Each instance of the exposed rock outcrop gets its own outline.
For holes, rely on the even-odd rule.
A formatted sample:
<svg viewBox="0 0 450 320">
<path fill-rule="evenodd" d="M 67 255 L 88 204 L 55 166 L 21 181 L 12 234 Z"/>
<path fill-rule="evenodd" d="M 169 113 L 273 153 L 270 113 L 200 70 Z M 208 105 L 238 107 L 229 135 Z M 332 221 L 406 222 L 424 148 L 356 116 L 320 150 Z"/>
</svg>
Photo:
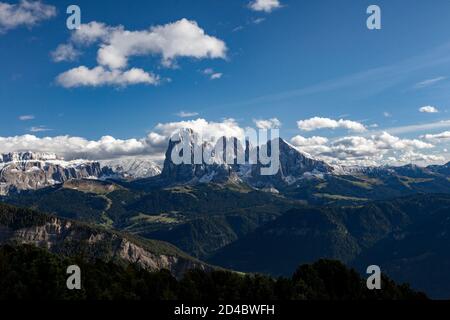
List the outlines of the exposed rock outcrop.
<svg viewBox="0 0 450 320">
<path fill-rule="evenodd" d="M 28 210 L 24 211 L 0 204 L 0 243 L 30 244 L 47 249 L 53 253 L 68 256 L 82 256 L 89 260 L 100 259 L 104 261 L 111 261 L 119 263 L 129 263 L 136 264 L 147 270 L 154 271 L 164 269 L 168 270 L 177 278 L 190 269 L 212 270 L 212 267 L 190 257 L 171 245 L 163 242 L 151 240 L 139 239 L 123 234 L 100 228 L 96 228 L 76 222 L 38 213 Z"/>
</svg>

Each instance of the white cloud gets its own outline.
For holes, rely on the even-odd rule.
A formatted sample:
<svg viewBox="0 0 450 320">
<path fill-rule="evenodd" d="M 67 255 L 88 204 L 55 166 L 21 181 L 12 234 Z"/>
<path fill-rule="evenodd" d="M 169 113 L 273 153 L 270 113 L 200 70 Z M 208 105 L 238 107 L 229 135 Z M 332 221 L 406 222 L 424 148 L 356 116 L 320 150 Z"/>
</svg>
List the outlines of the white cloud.
<svg viewBox="0 0 450 320">
<path fill-rule="evenodd" d="M 257 119 L 253 120 L 253 121 L 258 129 L 266 129 L 264 130 L 273 129 L 279 129 L 281 126 L 281 121 L 276 118 L 271 118 L 273 119 Z"/>
<path fill-rule="evenodd" d="M 114 31 L 123 31 L 123 26 L 115 27 L 110 27 L 103 23 L 95 21 L 93 21 L 86 24 L 81 24 L 79 28 L 73 34 L 72 32 L 71 41 L 79 45 L 83 45 L 87 46 L 99 41 L 106 41 L 109 35 Z"/>
<path fill-rule="evenodd" d="M 179 57 L 208 58 L 225 58 L 227 49 L 226 44 L 221 40 L 212 36 L 207 35 L 203 29 L 198 26 L 197 22 L 184 19 L 178 21 L 164 25 L 152 27 L 148 30 L 132 31 L 125 30 L 123 26 L 113 27 L 95 21 L 87 24 L 83 24 L 79 30 L 76 30 L 71 39 L 72 42 L 79 45 L 90 45 L 96 42 L 100 42 L 97 57 L 97 62 L 101 65 L 113 68 L 126 68 L 129 58 L 134 56 L 161 55 L 164 65 L 171 65 L 174 60 Z"/>
<path fill-rule="evenodd" d="M 245 28 L 241 25 L 238 26 L 232 29 L 232 32 L 237 32 L 242 30 Z"/>
<path fill-rule="evenodd" d="M 0 153 L 4 153 L 18 151 L 38 151 L 55 153 L 69 160 L 74 159 L 83 158 L 95 160 L 99 160 L 119 158 L 125 156 L 134 156 L 143 155 L 148 156 L 156 160 L 161 160 L 166 150 L 168 141 L 172 135 L 181 129 L 190 128 L 208 140 L 215 141 L 222 136 L 243 138 L 245 135 L 245 130 L 239 126 L 235 120 L 231 119 L 226 119 L 221 122 L 211 122 L 200 118 L 195 120 L 166 123 L 161 123 L 155 126 L 153 130 L 145 137 L 138 139 L 118 139 L 108 135 L 100 138 L 99 140 L 90 140 L 80 137 L 64 136 L 46 137 L 40 138 L 33 135 L 26 135 L 11 137 L 0 137 Z M 45 127 L 35 127 L 43 129 Z"/>
<path fill-rule="evenodd" d="M 140 84 L 156 85 L 160 82 L 158 77 L 139 68 L 134 68 L 125 71 L 119 70 L 108 70 L 100 66 L 90 69 L 84 66 L 80 66 L 60 74 L 57 78 L 57 83 L 66 88 L 69 88 L 85 86 L 93 86 L 93 87 L 110 85 L 124 87 L 129 85 Z"/>
<path fill-rule="evenodd" d="M 30 128 L 29 129 L 30 132 L 35 133 L 43 132 L 52 131 L 52 129 L 45 127 L 47 126 L 34 126 Z"/>
<path fill-rule="evenodd" d="M 415 125 L 411 125 L 395 127 L 386 129 L 384 131 L 388 132 L 391 134 L 400 134 L 430 130 L 435 130 L 445 128 L 449 128 L 450 126 L 450 120 L 443 120 L 441 121 L 440 121 L 429 123 Z"/>
<path fill-rule="evenodd" d="M 27 121 L 35 119 L 35 116 L 33 115 L 21 115 L 20 117 L 19 115 L 19 120 L 23 121 Z"/>
<path fill-rule="evenodd" d="M 110 136 L 105 136 L 98 140 L 91 141 L 80 137 L 60 136 L 39 138 L 33 135 L 25 135 L 13 137 L 0 137 L 0 153 L 19 151 L 33 151 L 52 152 L 64 157 L 69 160 L 78 158 L 99 159 L 103 159 L 114 158 L 127 155 L 137 155 L 147 153 L 151 153 L 154 147 L 151 141 L 146 139 L 132 139 L 124 140 L 116 139 Z"/>
<path fill-rule="evenodd" d="M 57 62 L 68 61 L 72 61 L 76 60 L 79 56 L 81 54 L 79 50 L 75 48 L 72 44 L 60 44 L 51 54 L 53 61 Z"/>
<path fill-rule="evenodd" d="M 197 116 L 199 114 L 196 112 L 191 112 L 181 111 L 176 114 L 176 115 L 182 118 L 185 118 Z"/>
<path fill-rule="evenodd" d="M 11 137 L 0 137 L 0 153 L 16 151 L 35 151 L 52 152 L 64 157 L 68 160 L 79 158 L 85 158 L 95 160 L 113 159 L 128 156 L 147 156 L 158 161 L 162 159 L 166 150 L 168 141 L 173 134 L 182 129 L 191 129 L 200 135 L 204 140 L 215 141 L 222 136 L 235 137 L 242 140 L 245 136 L 246 130 L 233 119 L 226 119 L 215 122 L 199 118 L 197 119 L 157 124 L 146 136 L 136 139 L 118 139 L 108 135 L 96 140 L 90 140 L 80 137 L 64 136 L 46 137 L 40 138 L 33 135 L 27 135 Z M 384 132 L 367 136 L 351 136 L 335 139 L 317 136 L 310 137 L 296 136 L 289 140 L 296 148 L 316 158 L 322 159 L 332 164 L 349 165 L 378 165 L 389 164 L 396 165 L 414 162 L 426 164 L 440 162 L 445 158 L 449 161 L 448 156 L 437 150 L 433 143 L 444 141 L 450 137 L 449 131 L 438 135 L 429 135 L 420 137 L 424 140 L 416 139 L 404 139 Z M 38 133 L 49 129 L 44 126 L 34 127 Z"/>
<path fill-rule="evenodd" d="M 206 68 L 208 69 L 203 70 L 203 74 L 207 76 L 212 80 L 216 80 L 222 78 L 223 74 L 224 73 L 215 72 L 214 69 L 210 68 Z"/>
<path fill-rule="evenodd" d="M 306 138 L 302 136 L 298 135 L 291 139 L 291 143 L 295 146 L 302 147 L 306 146 L 310 146 L 323 145 L 328 143 L 329 139 L 325 137 L 315 136 L 310 138 Z"/>
<path fill-rule="evenodd" d="M 419 109 L 420 112 L 425 113 L 438 113 L 439 111 L 436 107 L 432 106 L 424 106 Z"/>
<path fill-rule="evenodd" d="M 222 122 L 213 122 L 200 118 L 198 119 L 185 121 L 166 123 L 161 123 L 156 126 L 154 132 L 165 137 L 170 137 L 178 131 L 182 129 L 191 129 L 206 140 L 215 141 L 219 138 L 224 136 L 227 137 L 235 137 L 241 139 L 245 138 L 245 130 L 232 118 L 223 120 Z"/>
<path fill-rule="evenodd" d="M 423 88 L 431 86 L 437 83 L 447 79 L 446 77 L 445 77 L 442 76 L 434 78 L 425 80 L 416 84 L 415 87 L 415 88 L 420 89 L 418 88 Z"/>
<path fill-rule="evenodd" d="M 365 126 L 358 122 L 347 120 L 339 119 L 341 120 L 335 120 L 327 118 L 318 117 L 314 117 L 306 120 L 301 120 L 297 122 L 298 128 L 304 131 L 312 131 L 320 129 L 324 129 L 326 128 L 333 129 L 342 128 L 357 132 L 363 132 L 367 130 Z"/>
<path fill-rule="evenodd" d="M 446 157 L 442 155 L 427 154 L 423 154 L 419 152 L 412 151 L 408 151 L 401 155 L 396 161 L 396 162 L 405 164 L 416 163 L 429 164 L 438 163 L 442 163 L 446 161 Z"/>
<path fill-rule="evenodd" d="M 22 0 L 17 4 L 11 4 L 3 2 L 0 2 L 0 33 L 12 29 L 22 26 L 32 27 L 42 21 L 47 20 L 55 16 L 56 16 L 56 8 L 53 6 L 45 4 L 40 1 L 34 1 Z"/>
<path fill-rule="evenodd" d="M 260 17 L 262 18 L 259 18 L 253 19 L 252 23 L 257 25 L 262 23 L 267 19 Z"/>
<path fill-rule="evenodd" d="M 320 156 L 320 155 L 331 151 L 331 149 L 328 145 L 329 139 L 325 137 L 315 136 L 308 138 L 298 135 L 292 138 L 291 141 L 292 145 L 297 148 L 301 152 L 306 153 L 313 156 Z"/>
<path fill-rule="evenodd" d="M 216 80 L 222 78 L 223 74 L 221 73 L 215 73 L 211 75 L 210 78 L 212 80 Z"/>
<path fill-rule="evenodd" d="M 78 56 L 82 48 L 94 44 L 98 45 L 97 58 L 98 66 L 90 70 L 83 66 L 68 71 L 71 75 L 82 72 L 84 77 L 97 78 L 93 73 L 102 74 L 103 78 L 114 79 L 100 82 L 105 85 L 127 85 L 140 83 L 155 84 L 157 77 L 140 69 L 134 68 L 128 71 L 122 71 L 128 66 L 130 58 L 138 56 L 152 56 L 157 55 L 161 56 L 163 65 L 167 67 L 173 66 L 177 58 L 186 57 L 199 59 L 212 58 L 226 58 L 227 48 L 225 42 L 215 37 L 206 34 L 204 30 L 198 26 L 197 22 L 184 19 L 171 23 L 152 27 L 147 30 L 129 31 L 122 26 L 112 27 L 100 22 L 91 22 L 83 25 L 73 33 L 68 44 L 60 45 L 52 54 L 56 61 L 72 60 Z M 98 81 L 87 81 L 81 80 L 78 85 L 98 85 Z M 211 79 L 217 79 L 221 77 L 221 73 L 211 74 Z M 128 81 L 129 71 L 131 71 L 136 80 Z"/>
<path fill-rule="evenodd" d="M 282 7 L 279 0 L 255 0 L 249 3 L 249 8 L 255 11 L 263 11 L 269 13 L 275 9 Z"/>
<path fill-rule="evenodd" d="M 391 118 L 392 116 L 392 114 L 388 112 L 383 112 L 383 116 L 387 118 Z"/>
<path fill-rule="evenodd" d="M 427 134 L 422 136 L 421 138 L 438 143 L 440 142 L 449 141 L 450 139 L 450 131 L 446 131 L 438 134 Z"/>
<path fill-rule="evenodd" d="M 323 137 L 315 137 L 307 138 L 300 136 L 296 136 L 291 139 L 291 143 L 301 151 L 304 152 L 333 164 L 346 165 L 368 165 L 373 166 L 386 164 L 397 165 L 406 163 L 407 155 L 418 154 L 416 150 L 429 150 L 434 148 L 434 145 L 417 139 L 403 139 L 391 135 L 388 133 L 384 132 L 377 135 L 373 135 L 369 137 L 351 136 L 341 138 L 333 140 Z M 421 159 L 425 159 L 425 155 L 422 155 Z M 430 161 L 433 157 L 429 157 Z"/>
</svg>

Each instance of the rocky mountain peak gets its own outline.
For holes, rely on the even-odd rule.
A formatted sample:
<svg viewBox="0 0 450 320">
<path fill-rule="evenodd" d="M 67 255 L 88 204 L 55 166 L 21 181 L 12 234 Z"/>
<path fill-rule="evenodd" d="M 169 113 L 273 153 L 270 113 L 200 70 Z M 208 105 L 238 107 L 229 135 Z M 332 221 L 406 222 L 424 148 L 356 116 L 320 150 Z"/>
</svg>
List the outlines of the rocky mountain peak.
<svg viewBox="0 0 450 320">
<path fill-rule="evenodd" d="M 271 141 L 264 145 L 253 148 L 248 141 L 244 143 L 234 137 L 222 137 L 214 144 L 208 141 L 201 143 L 193 130 L 188 129 L 177 134 L 169 143 L 161 177 L 171 183 L 224 182 L 230 180 L 237 180 L 261 187 L 270 187 L 284 185 L 289 185 L 300 179 L 304 178 L 306 174 L 324 174 L 333 172 L 333 168 L 322 161 L 310 158 L 282 139 L 278 138 Z M 261 153 L 265 153 L 265 156 L 272 157 L 278 156 L 271 153 L 276 144 L 279 150 L 279 170 L 273 176 L 262 176 L 261 172 L 266 166 L 261 163 Z M 202 152 L 206 150 L 212 157 L 207 162 L 204 158 Z M 252 158 L 255 163 L 250 163 L 250 152 L 255 153 L 256 150 L 256 158 Z M 190 156 L 184 157 L 184 152 L 189 152 Z M 178 162 L 173 160 L 174 155 L 178 158 Z M 196 151 L 201 153 L 194 157 Z"/>
</svg>

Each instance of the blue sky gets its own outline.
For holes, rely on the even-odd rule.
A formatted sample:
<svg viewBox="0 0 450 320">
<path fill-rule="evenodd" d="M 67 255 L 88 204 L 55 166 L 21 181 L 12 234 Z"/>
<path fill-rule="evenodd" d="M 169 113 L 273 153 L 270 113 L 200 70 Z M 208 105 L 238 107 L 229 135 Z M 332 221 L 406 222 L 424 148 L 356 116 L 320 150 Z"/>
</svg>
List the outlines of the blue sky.
<svg viewBox="0 0 450 320">
<path fill-rule="evenodd" d="M 268 12 L 251 9 L 249 0 L 215 1 L 174 1 L 81 1 L 71 2 L 46 0 L 40 4 L 54 7 L 57 12 L 32 24 L 23 22 L 2 29 L 1 4 L 0 9 L 0 102 L 2 113 L 0 120 L 0 136 L 5 138 L 30 134 L 40 137 L 75 136 L 97 142 L 102 136 L 109 135 L 117 139 L 141 139 L 153 131 L 156 125 L 201 118 L 218 123 L 232 117 L 241 127 L 254 126 L 254 120 L 277 118 L 281 124 L 281 134 L 288 140 L 298 135 L 306 139 L 320 136 L 332 141 L 348 136 L 369 137 L 385 131 L 404 142 L 418 140 L 434 145 L 420 150 L 393 147 L 386 156 L 406 152 L 433 154 L 440 157 L 439 161 L 449 160 L 446 135 L 436 136 L 450 130 L 450 123 L 441 123 L 450 119 L 450 2 L 442 0 L 426 1 L 391 0 L 387 1 L 335 0 L 300 1 L 280 0 L 279 6 Z M 96 58 L 102 41 L 92 45 L 76 43 L 80 55 L 72 61 L 55 62 L 51 55 L 60 44 L 70 44 L 73 32 L 66 28 L 66 7 L 75 3 L 81 8 L 83 24 L 96 21 L 112 28 L 121 25 L 128 31 L 148 30 L 153 26 L 163 26 L 185 19 L 196 24 L 207 35 L 226 45 L 226 52 L 216 57 L 206 54 L 198 58 L 190 54 L 176 56 L 169 66 L 163 64 L 161 54 L 129 55 L 125 70 L 137 68 L 159 77 L 159 84 L 114 84 L 65 87 L 58 79 L 59 75 L 82 65 L 90 69 L 99 65 Z M 337 128 L 329 127 L 303 131 L 297 123 L 314 117 L 326 118 L 338 122 Z M 367 6 L 377 3 L 382 13 L 382 30 L 367 30 Z M 364 132 L 355 132 L 344 125 L 345 121 L 358 122 L 367 128 Z M 10 143 L 0 146 L 1 151 L 23 148 Z M 17 10 L 22 3 L 0 0 L 13 6 L 8 10 Z M 439 112 L 419 112 L 423 106 L 432 106 Z M 191 113 L 192 117 L 180 117 L 180 111 Z M 319 156 L 321 152 L 309 147 L 309 152 Z M 331 152 L 323 152 L 323 157 L 335 157 Z"/>
</svg>

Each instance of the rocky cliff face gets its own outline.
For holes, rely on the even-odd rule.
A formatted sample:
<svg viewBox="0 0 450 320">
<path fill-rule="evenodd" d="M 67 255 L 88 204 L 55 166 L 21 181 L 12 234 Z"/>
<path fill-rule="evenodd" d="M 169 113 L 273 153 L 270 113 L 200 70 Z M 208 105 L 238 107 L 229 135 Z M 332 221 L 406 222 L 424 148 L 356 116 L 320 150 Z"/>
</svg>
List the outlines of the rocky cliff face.
<svg viewBox="0 0 450 320">
<path fill-rule="evenodd" d="M 81 160 L 70 161 L 66 161 L 57 158 L 56 154 L 25 152 L 23 153 L 12 153 L 0 155 L 0 195 L 5 195 L 12 191 L 34 190 L 53 185 L 62 183 L 71 179 L 97 178 L 103 175 L 101 166 L 98 162 Z"/>
<path fill-rule="evenodd" d="M 33 212 L 29 210 L 24 211 L 0 204 L 0 243 L 30 244 L 47 249 L 52 253 L 69 256 L 74 255 L 80 255 L 93 260 L 98 259 L 120 263 L 131 263 L 136 264 L 147 270 L 152 271 L 167 269 L 175 276 L 179 277 L 187 270 L 196 268 L 204 270 L 211 270 L 211 267 L 186 255 L 171 245 L 158 241 L 135 239 L 125 235 L 103 229 L 90 227 L 79 223 Z"/>
<path fill-rule="evenodd" d="M 164 179 L 172 183 L 188 183 L 192 184 L 199 183 L 236 181 L 245 183 L 258 188 L 275 188 L 292 185 L 299 180 L 313 176 L 318 177 L 325 174 L 332 173 L 334 169 L 322 161 L 313 159 L 297 150 L 282 139 L 278 139 L 279 151 L 279 170 L 273 175 L 261 175 L 262 168 L 267 167 L 259 162 L 250 165 L 249 158 L 250 152 L 256 150 L 259 156 L 261 148 L 254 149 L 247 141 L 245 146 L 235 138 L 220 138 L 220 149 L 208 142 L 197 141 L 194 132 L 188 130 L 181 133 L 170 140 L 161 176 Z M 172 159 L 173 153 L 177 151 L 177 146 L 181 144 L 188 147 L 191 156 L 191 164 L 182 163 L 177 165 Z M 210 163 L 204 162 L 194 164 L 193 154 L 195 148 L 210 150 L 214 149 L 218 150 Z M 245 165 L 237 162 L 238 154 L 237 149 L 244 155 Z M 271 155 L 271 145 L 270 141 L 267 145 L 268 154 Z"/>
<path fill-rule="evenodd" d="M 278 139 L 279 153 L 279 171 L 274 175 L 268 175 L 264 176 L 260 174 L 262 166 L 260 163 L 252 167 L 251 174 L 248 180 L 253 186 L 264 188 L 281 188 L 293 185 L 297 182 L 303 179 L 318 178 L 322 178 L 324 175 L 333 173 L 334 169 L 323 161 L 314 159 L 301 152 L 282 139 Z M 271 151 L 271 145 L 274 141 L 269 141 L 267 148 L 270 154 Z"/>
<path fill-rule="evenodd" d="M 224 158 L 224 152 L 227 143 L 232 143 L 232 141 L 222 138 L 223 143 L 223 151 L 215 154 L 212 150 L 217 146 L 209 142 L 199 141 L 194 132 L 190 129 L 186 129 L 175 136 L 170 140 L 165 156 L 164 166 L 160 177 L 171 183 L 207 183 L 212 182 L 223 183 L 233 178 L 237 179 L 237 173 L 236 166 L 232 165 L 226 164 Z M 190 163 L 184 162 L 180 164 L 174 162 L 173 156 L 176 155 L 182 158 L 183 154 L 187 150 L 190 155 Z M 212 156 L 209 163 L 205 162 L 203 158 L 203 150 L 209 151 Z M 176 154 L 180 145 L 184 145 L 186 148 Z M 194 154 L 198 152 L 200 160 L 196 160 Z"/>
</svg>

